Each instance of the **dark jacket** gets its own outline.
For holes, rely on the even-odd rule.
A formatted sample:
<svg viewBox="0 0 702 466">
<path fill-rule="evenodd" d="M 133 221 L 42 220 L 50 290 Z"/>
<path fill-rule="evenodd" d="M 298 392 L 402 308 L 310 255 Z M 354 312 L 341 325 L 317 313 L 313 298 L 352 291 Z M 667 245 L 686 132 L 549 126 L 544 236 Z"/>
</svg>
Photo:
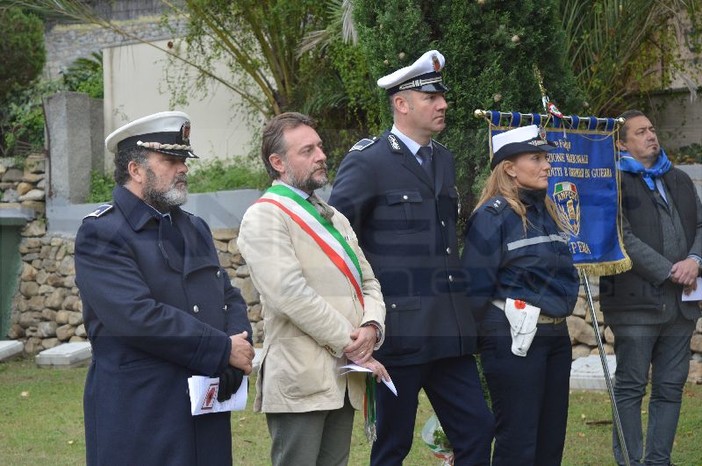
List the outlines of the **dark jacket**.
<svg viewBox="0 0 702 466">
<path fill-rule="evenodd" d="M 702 207 L 694 185 L 687 174 L 677 168 L 673 168 L 662 177 L 672 204 L 676 209 L 683 230 L 685 249 L 673 257 L 666 257 L 663 250 L 663 228 L 654 192 L 647 187 L 641 175 L 621 171 L 621 188 L 622 212 L 625 220 L 624 242 L 627 253 L 632 261 L 632 269 L 624 273 L 600 278 L 600 306 L 607 324 L 637 323 L 642 324 L 658 324 L 667 321 L 680 310 L 686 318 L 693 320 L 701 316 L 697 302 L 681 302 L 682 286 L 672 283 L 668 278 L 672 265 L 691 254 L 702 255 Z"/>
<path fill-rule="evenodd" d="M 375 356 L 386 365 L 408 365 L 473 353 L 476 348 L 474 321 L 466 303 L 456 235 L 458 196 L 456 191 L 453 156 L 446 148 L 435 142 L 433 162 L 435 178 L 432 182 L 411 153 L 399 139 L 387 132 L 375 141 L 361 141 L 347 154 L 338 171 L 329 202 L 347 216 L 358 237 L 360 244 L 380 283 L 386 306 L 386 340 Z"/>
<path fill-rule="evenodd" d="M 541 314 L 554 317 L 564 317 L 571 314 L 578 296 L 579 280 L 566 239 L 548 213 L 544 203 L 545 191 L 522 191 L 521 198 L 527 207 L 526 214 L 528 221 L 526 233 L 521 218 L 507 203 L 503 197 L 492 197 L 474 212 L 467 223 L 462 262 L 467 274 L 467 293 L 473 310 L 482 317 L 489 308 L 492 300 L 521 299 L 541 309 Z"/>
<path fill-rule="evenodd" d="M 231 345 L 228 335 L 251 330 L 246 314 L 246 307 L 238 290 L 231 286 L 228 275 L 220 266 L 209 228 L 201 219 L 178 209 L 171 214 L 182 233 L 185 248 L 182 257 L 162 239 L 167 221 L 122 186 L 113 190 L 114 206 L 102 208 L 85 218 L 78 232 L 75 245 L 76 279 L 82 299 L 85 325 L 92 346 L 93 358 L 87 377 L 84 398 L 87 465 L 232 465 L 230 413 L 191 416 L 186 379 L 193 374 L 215 376 L 227 366 Z"/>
</svg>

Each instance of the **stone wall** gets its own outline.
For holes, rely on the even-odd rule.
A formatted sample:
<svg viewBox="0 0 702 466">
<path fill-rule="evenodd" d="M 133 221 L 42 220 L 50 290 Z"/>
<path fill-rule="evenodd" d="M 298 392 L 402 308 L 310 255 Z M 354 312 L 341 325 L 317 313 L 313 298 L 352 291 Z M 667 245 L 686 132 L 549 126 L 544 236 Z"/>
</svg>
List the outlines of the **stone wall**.
<svg viewBox="0 0 702 466">
<path fill-rule="evenodd" d="M 66 23 L 53 23 L 48 25 L 45 31 L 45 44 L 47 55 L 44 74 L 51 79 L 57 78 L 64 71 L 78 58 L 91 58 L 91 54 L 98 52 L 105 48 L 135 43 L 142 41 L 154 41 L 172 38 L 183 34 L 185 27 L 183 22 L 174 21 L 167 27 L 161 26 L 159 15 L 148 10 L 144 10 L 130 19 L 115 23 L 127 36 L 101 26 L 86 24 Z"/>
<path fill-rule="evenodd" d="M 74 251 L 74 239 L 57 236 L 42 235 L 32 236 L 39 231 L 26 228 L 20 246 L 22 265 L 18 291 L 13 300 L 9 338 L 23 341 L 26 354 L 34 354 L 65 342 L 86 341 L 86 333 L 82 316 L 82 303 L 75 282 Z M 263 326 L 259 296 L 252 284 L 246 267 L 236 245 L 236 229 L 221 229 L 212 231 L 220 262 L 232 279 L 232 283 L 239 288 L 248 304 L 248 314 L 254 330 L 254 343 L 261 344 L 263 339 Z"/>
</svg>

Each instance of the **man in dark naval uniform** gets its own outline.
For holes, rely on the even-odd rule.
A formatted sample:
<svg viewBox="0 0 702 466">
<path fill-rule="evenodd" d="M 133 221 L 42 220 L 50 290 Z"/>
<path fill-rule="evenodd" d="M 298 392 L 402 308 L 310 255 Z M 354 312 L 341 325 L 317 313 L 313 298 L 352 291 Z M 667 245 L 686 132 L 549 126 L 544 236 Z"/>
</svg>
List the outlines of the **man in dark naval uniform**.
<svg viewBox="0 0 702 466">
<path fill-rule="evenodd" d="M 444 65 L 444 57 L 434 49 L 421 56 L 417 61 L 378 80 L 378 85 L 388 92 L 395 125 L 375 140 L 365 139 L 355 144 L 340 165 L 329 202 L 350 220 L 364 252 L 380 282 L 387 309 L 385 345 L 374 354 L 386 367 L 399 391 L 397 397 L 384 387 L 379 387 L 377 395 L 377 438 L 371 453 L 371 465 L 400 465 L 411 448 L 419 390 L 424 389 L 453 447 L 456 465 L 488 465 L 494 422 L 483 395 L 473 354 L 476 350 L 476 330 L 473 317 L 466 303 L 465 287 L 458 255 L 456 224 L 458 205 L 453 154 L 431 137 L 444 129 L 447 104 L 443 94 L 447 91 L 440 72 Z"/>
<path fill-rule="evenodd" d="M 232 465 L 230 416 L 228 412 L 192 416 L 188 392 L 188 378 L 193 375 L 220 377 L 218 400 L 228 399 L 241 383 L 243 374 L 250 373 L 254 351 L 250 343 L 251 328 L 240 292 L 231 285 L 228 275 L 220 266 L 210 231 L 205 221 L 180 209 L 187 196 L 187 158 L 194 157 L 189 141 L 190 125 L 188 116 L 181 112 L 162 112 L 136 120 L 116 130 L 105 139 L 108 150 L 115 153 L 115 179 L 117 186 L 113 192 L 113 203 L 102 206 L 85 218 L 75 240 L 76 279 L 83 303 L 84 321 L 92 347 L 93 358 L 88 372 L 84 396 L 87 465 Z"/>
</svg>

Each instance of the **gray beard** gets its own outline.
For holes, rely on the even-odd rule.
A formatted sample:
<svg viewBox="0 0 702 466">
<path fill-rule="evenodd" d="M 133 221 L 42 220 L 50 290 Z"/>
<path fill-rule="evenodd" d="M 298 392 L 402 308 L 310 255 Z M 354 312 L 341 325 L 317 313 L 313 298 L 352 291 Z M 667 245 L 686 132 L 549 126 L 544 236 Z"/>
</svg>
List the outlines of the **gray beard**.
<svg viewBox="0 0 702 466">
<path fill-rule="evenodd" d="M 176 182 L 181 181 L 181 178 L 177 178 L 171 187 L 164 191 L 160 191 L 155 188 L 155 174 L 149 169 L 147 169 L 147 180 L 144 189 L 144 201 L 162 213 L 168 212 L 174 207 L 182 205 L 187 201 L 187 188 L 181 190 L 175 186 Z"/>
</svg>

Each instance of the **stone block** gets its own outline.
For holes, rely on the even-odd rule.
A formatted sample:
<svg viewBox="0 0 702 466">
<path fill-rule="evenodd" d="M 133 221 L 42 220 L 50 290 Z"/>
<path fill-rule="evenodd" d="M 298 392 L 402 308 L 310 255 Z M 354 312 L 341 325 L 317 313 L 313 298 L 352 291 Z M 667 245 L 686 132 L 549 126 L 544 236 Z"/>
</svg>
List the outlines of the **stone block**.
<svg viewBox="0 0 702 466">
<path fill-rule="evenodd" d="M 570 377 L 570 388 L 582 390 L 607 390 L 604 374 L 604 369 L 599 355 L 590 355 L 590 356 L 578 358 L 572 362 Z M 616 357 L 607 355 L 606 358 L 608 370 L 613 384 L 614 381 L 614 373 L 616 369 Z"/>
<path fill-rule="evenodd" d="M 44 367 L 77 367 L 89 363 L 91 356 L 91 345 L 87 342 L 74 342 L 61 344 L 53 348 L 42 351 L 36 356 L 36 365 Z"/>
<path fill-rule="evenodd" d="M 4 361 L 13 357 L 19 355 L 23 352 L 24 346 L 20 341 L 12 340 L 5 340 L 0 342 L 0 361 Z"/>
<path fill-rule="evenodd" d="M 224 241 L 229 241 L 237 237 L 238 230 L 233 228 L 220 228 L 212 230 L 212 235 L 215 240 Z"/>
</svg>

